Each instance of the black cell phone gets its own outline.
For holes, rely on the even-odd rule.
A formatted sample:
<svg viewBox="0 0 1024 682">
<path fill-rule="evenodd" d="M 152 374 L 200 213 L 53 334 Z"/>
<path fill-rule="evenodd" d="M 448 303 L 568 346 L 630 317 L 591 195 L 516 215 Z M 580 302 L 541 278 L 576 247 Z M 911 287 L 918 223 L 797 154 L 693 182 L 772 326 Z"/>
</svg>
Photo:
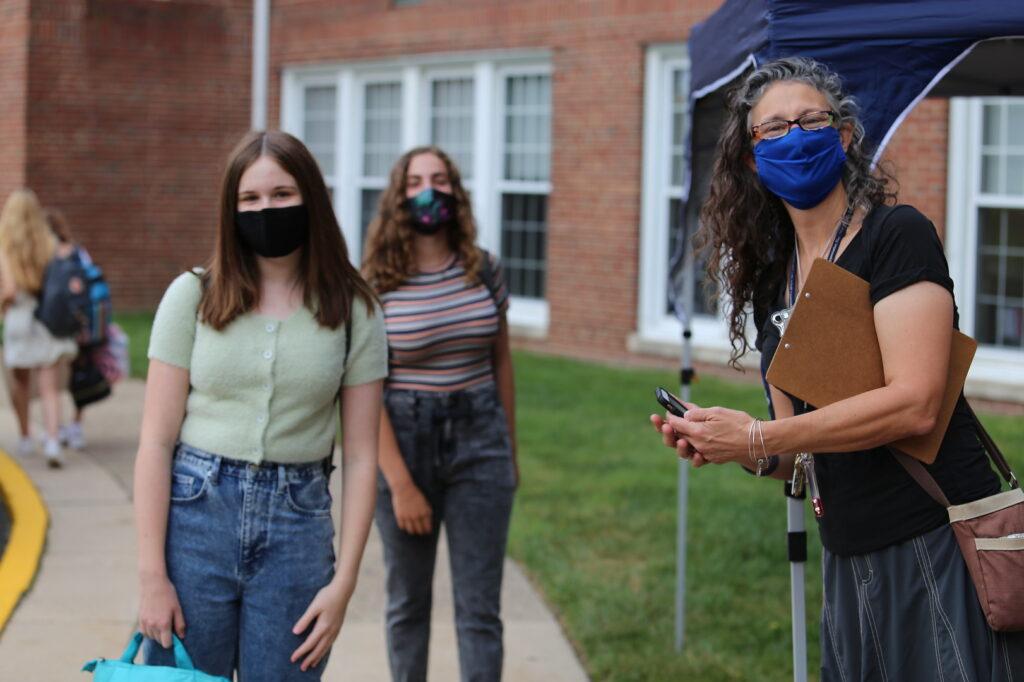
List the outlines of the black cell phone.
<svg viewBox="0 0 1024 682">
<path fill-rule="evenodd" d="M 662 387 L 657 387 L 655 393 L 656 399 L 667 411 L 676 416 L 682 417 L 686 414 L 687 409 L 679 399 Z"/>
</svg>

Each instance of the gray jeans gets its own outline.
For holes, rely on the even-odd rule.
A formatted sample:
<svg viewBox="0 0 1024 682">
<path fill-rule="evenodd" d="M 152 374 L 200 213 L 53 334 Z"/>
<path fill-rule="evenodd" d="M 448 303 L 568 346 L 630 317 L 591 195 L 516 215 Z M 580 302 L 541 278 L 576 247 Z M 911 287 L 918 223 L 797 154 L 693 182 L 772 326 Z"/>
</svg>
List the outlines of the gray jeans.
<svg viewBox="0 0 1024 682">
<path fill-rule="evenodd" d="M 988 626 L 952 530 L 946 525 L 920 536 L 869 554 L 842 557 L 823 552 L 824 602 L 821 633 L 822 661 L 821 682 L 1011 682 L 1015 679 L 1024 682 L 1024 633 L 994 633 Z"/>
<path fill-rule="evenodd" d="M 397 527 L 390 491 L 381 475 L 379 482 L 375 520 L 383 542 L 387 581 L 386 627 L 391 673 L 396 682 L 426 681 L 432 590 L 439 526 L 445 524 L 453 587 L 461 678 L 467 682 L 500 681 L 503 658 L 500 594 L 507 535 L 514 494 L 514 473 L 506 417 L 493 383 L 478 387 L 449 393 L 386 390 L 385 404 L 405 463 L 415 483 L 430 503 L 433 513 L 433 532 L 428 535 L 409 535 Z"/>
</svg>

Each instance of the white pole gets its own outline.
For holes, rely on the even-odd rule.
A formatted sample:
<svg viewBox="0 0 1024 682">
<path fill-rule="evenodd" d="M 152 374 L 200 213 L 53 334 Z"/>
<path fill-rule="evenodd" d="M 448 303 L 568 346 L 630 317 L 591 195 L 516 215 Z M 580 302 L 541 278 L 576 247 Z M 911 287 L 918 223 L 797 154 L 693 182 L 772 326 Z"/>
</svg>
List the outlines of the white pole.
<svg viewBox="0 0 1024 682">
<path fill-rule="evenodd" d="M 270 0 L 254 0 L 253 13 L 252 72 L 251 130 L 264 130 L 267 125 L 267 104 L 269 61 L 269 28 Z"/>
<path fill-rule="evenodd" d="M 682 652 L 685 641 L 685 603 L 686 581 L 687 512 L 688 498 L 688 478 L 690 465 L 687 460 L 679 460 L 678 466 L 677 497 L 677 576 L 675 598 L 675 651 Z M 685 403 L 690 401 L 690 384 L 683 384 L 679 395 Z M 689 340 L 684 340 L 684 357 L 689 356 Z M 688 363 L 684 359 L 684 366 L 689 367 Z"/>
<path fill-rule="evenodd" d="M 807 676 L 805 597 L 805 567 L 806 541 L 803 498 L 787 497 L 787 526 L 790 549 L 791 599 L 793 674 L 794 682 L 806 682 Z M 802 544 L 802 553 L 795 544 Z"/>
<path fill-rule="evenodd" d="M 677 577 L 675 599 L 675 648 L 677 652 L 682 652 L 685 642 L 685 613 L 688 495 L 689 461 L 680 460 L 678 464 L 677 499 Z M 695 298 L 693 270 L 695 265 L 693 255 L 687 245 L 683 245 L 687 252 L 684 256 L 682 298 L 685 308 L 681 317 L 683 321 L 683 332 L 680 383 L 680 398 L 685 402 L 691 402 L 691 385 L 693 376 L 692 357 L 692 335 L 690 322 Z"/>
</svg>

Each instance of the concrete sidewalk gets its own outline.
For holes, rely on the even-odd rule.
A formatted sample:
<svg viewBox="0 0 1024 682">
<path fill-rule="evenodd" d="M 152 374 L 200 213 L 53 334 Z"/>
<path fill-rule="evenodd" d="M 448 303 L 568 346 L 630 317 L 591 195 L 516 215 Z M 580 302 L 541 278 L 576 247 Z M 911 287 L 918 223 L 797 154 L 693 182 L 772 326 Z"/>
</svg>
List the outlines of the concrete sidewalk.
<svg viewBox="0 0 1024 682">
<path fill-rule="evenodd" d="M 84 661 L 100 656 L 111 658 L 119 656 L 134 627 L 137 604 L 134 533 L 131 500 L 132 469 L 142 408 L 143 383 L 131 380 L 116 387 L 115 396 L 89 409 L 86 420 L 87 449 L 82 453 L 68 452 L 64 469 L 48 471 L 41 456 L 21 463 L 45 498 L 51 517 L 47 546 L 34 586 L 21 602 L 0 639 L 0 679 L 37 682 L 54 682 L 88 678 L 77 672 Z M 503 590 L 506 658 L 504 679 L 510 682 L 557 681 L 574 682 L 588 680 L 557 622 L 517 566 L 507 560 Z M 359 583 L 323 680 L 371 682 L 388 680 L 383 622 L 384 582 L 381 547 L 373 531 L 363 561 Z M 447 553 L 442 547 L 437 568 L 430 659 L 430 679 L 440 682 L 459 679 Z M 15 420 L 4 396 L 0 417 L 0 446 L 11 453 L 16 440 Z"/>
</svg>

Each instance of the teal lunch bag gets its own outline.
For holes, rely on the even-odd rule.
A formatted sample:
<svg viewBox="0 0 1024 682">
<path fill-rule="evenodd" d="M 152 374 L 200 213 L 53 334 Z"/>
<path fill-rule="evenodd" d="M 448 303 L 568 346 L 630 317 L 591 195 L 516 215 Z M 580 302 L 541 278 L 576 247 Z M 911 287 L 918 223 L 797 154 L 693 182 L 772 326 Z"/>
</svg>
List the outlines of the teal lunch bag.
<svg viewBox="0 0 1024 682">
<path fill-rule="evenodd" d="M 231 682 L 226 678 L 207 674 L 196 670 L 181 641 L 173 635 L 173 645 L 176 667 L 135 665 L 133 661 L 143 640 L 143 634 L 136 632 L 119 660 L 110 660 L 101 658 L 90 661 L 83 666 L 82 671 L 94 672 L 93 682 Z"/>
</svg>

